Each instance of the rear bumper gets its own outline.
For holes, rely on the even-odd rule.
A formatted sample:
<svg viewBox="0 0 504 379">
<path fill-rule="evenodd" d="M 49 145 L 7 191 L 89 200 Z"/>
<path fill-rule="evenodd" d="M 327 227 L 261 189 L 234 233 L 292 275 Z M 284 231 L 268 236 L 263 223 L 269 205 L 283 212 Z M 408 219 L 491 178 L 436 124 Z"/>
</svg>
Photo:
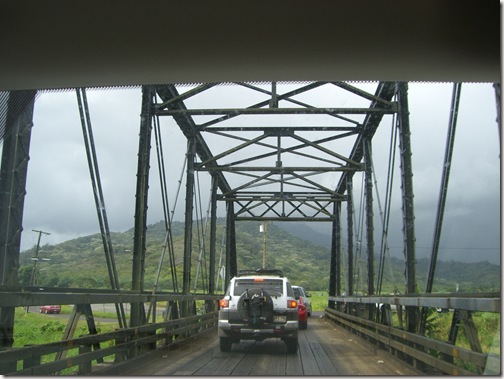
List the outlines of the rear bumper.
<svg viewBox="0 0 504 379">
<path fill-rule="evenodd" d="M 298 321 L 288 321 L 284 324 L 268 324 L 255 327 L 247 324 L 231 324 L 226 320 L 218 320 L 218 333 L 219 337 L 229 337 L 233 339 L 245 339 L 262 340 L 268 338 L 297 338 L 299 326 Z"/>
</svg>

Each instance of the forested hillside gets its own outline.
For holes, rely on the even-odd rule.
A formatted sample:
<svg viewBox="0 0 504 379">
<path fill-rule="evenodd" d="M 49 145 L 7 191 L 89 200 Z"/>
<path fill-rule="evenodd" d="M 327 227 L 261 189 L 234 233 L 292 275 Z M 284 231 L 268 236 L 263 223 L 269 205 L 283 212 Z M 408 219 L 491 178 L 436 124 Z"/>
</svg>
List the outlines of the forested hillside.
<svg viewBox="0 0 504 379">
<path fill-rule="evenodd" d="M 96 234 L 78 238 L 56 245 L 43 245 L 38 255 L 51 260 L 37 265 L 38 284 L 42 286 L 91 288 L 110 288 L 101 234 Z M 330 253 L 328 249 L 301 239 L 280 228 L 274 222 L 267 225 L 267 236 L 266 251 L 268 268 L 281 268 L 294 284 L 305 286 L 311 291 L 327 291 L 329 280 Z M 500 291 L 500 267 L 487 263 L 438 262 L 435 284 L 435 292 L 476 291 Z M 238 269 L 256 269 L 262 266 L 264 234 L 259 231 L 260 222 L 237 222 L 236 227 L 236 241 Z M 166 234 L 164 221 L 148 226 L 147 235 L 147 249 L 145 265 L 145 290 L 152 290 L 154 283 Z M 133 243 L 133 229 L 125 232 L 111 234 L 117 270 L 119 276 L 120 288 L 126 290 L 131 288 L 131 267 Z M 197 292 L 203 289 L 202 278 L 208 277 L 209 231 L 206 232 L 205 249 L 200 248 L 202 226 L 195 224 L 193 243 L 191 283 L 192 289 L 198 272 Z M 404 292 L 404 262 L 398 259 L 387 259 L 385 266 L 382 293 Z M 183 224 L 175 221 L 172 226 L 174 253 L 179 290 L 182 283 L 183 244 Z M 21 254 L 19 277 L 22 284 L 29 285 L 33 263 L 30 259 L 35 253 L 35 247 Z M 165 291 L 175 290 L 167 254 L 163 261 L 158 289 Z M 359 275 L 355 288 L 356 292 L 365 292 L 366 274 L 366 256 L 362 253 L 353 272 Z M 221 244 L 224 230 L 224 219 L 219 219 L 217 233 L 216 266 L 224 265 L 224 248 Z M 425 258 L 417 261 L 418 288 L 421 293 L 424 289 L 429 263 Z M 343 275 L 346 275 L 346 260 L 343 256 Z M 222 290 L 222 280 L 217 287 Z M 199 260 L 202 266 L 197 270 Z M 342 279 L 343 288 L 346 281 Z"/>
</svg>

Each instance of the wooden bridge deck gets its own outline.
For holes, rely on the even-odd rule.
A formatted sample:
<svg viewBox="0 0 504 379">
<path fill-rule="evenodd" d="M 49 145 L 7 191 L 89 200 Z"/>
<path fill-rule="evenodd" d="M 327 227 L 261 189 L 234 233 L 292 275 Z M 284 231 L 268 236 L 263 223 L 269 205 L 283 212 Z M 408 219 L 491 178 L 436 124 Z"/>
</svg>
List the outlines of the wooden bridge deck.
<svg viewBox="0 0 504 379">
<path fill-rule="evenodd" d="M 222 353 L 220 350 L 216 331 L 212 331 L 183 343 L 154 351 L 124 363 L 93 373 L 97 375 L 133 375 L 137 376 L 148 375 L 220 375 L 256 375 L 261 376 L 286 375 L 291 376 L 304 375 L 422 375 L 422 373 L 394 357 L 368 344 L 356 336 L 336 326 L 329 321 L 315 315 L 309 319 L 308 329 L 299 331 L 299 348 L 297 354 L 287 354 L 284 342 L 272 338 L 261 342 L 249 341 L 242 341 L 238 344 L 233 344 L 232 352 Z"/>
</svg>

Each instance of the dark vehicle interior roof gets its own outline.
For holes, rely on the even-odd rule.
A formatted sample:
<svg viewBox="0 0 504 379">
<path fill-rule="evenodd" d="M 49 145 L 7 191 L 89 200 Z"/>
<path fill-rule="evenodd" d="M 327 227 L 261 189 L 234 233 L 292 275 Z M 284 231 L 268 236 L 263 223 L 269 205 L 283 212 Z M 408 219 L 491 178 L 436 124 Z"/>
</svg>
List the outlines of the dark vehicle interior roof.
<svg viewBox="0 0 504 379">
<path fill-rule="evenodd" d="M 290 81 L 375 81 L 388 80 L 397 81 L 500 82 L 500 3 L 496 1 L 464 0 L 259 0 L 249 1 L 215 0 L 26 0 L 20 1 L 0 0 L 0 90 L 37 89 L 104 86 L 136 86 L 144 84 L 176 83 Z"/>
</svg>

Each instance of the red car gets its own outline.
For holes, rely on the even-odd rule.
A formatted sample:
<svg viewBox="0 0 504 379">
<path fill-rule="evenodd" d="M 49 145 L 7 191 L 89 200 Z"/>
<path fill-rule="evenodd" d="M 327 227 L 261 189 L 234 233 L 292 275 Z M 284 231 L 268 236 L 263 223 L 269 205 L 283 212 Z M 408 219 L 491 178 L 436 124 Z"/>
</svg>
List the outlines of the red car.
<svg viewBox="0 0 504 379">
<path fill-rule="evenodd" d="M 54 313 L 59 314 L 61 311 L 61 306 L 59 305 L 46 305 L 40 307 L 40 313 Z"/>
<path fill-rule="evenodd" d="M 303 297 L 300 296 L 298 300 L 298 305 L 299 325 L 299 329 L 307 329 L 308 311 L 303 300 Z"/>
</svg>

